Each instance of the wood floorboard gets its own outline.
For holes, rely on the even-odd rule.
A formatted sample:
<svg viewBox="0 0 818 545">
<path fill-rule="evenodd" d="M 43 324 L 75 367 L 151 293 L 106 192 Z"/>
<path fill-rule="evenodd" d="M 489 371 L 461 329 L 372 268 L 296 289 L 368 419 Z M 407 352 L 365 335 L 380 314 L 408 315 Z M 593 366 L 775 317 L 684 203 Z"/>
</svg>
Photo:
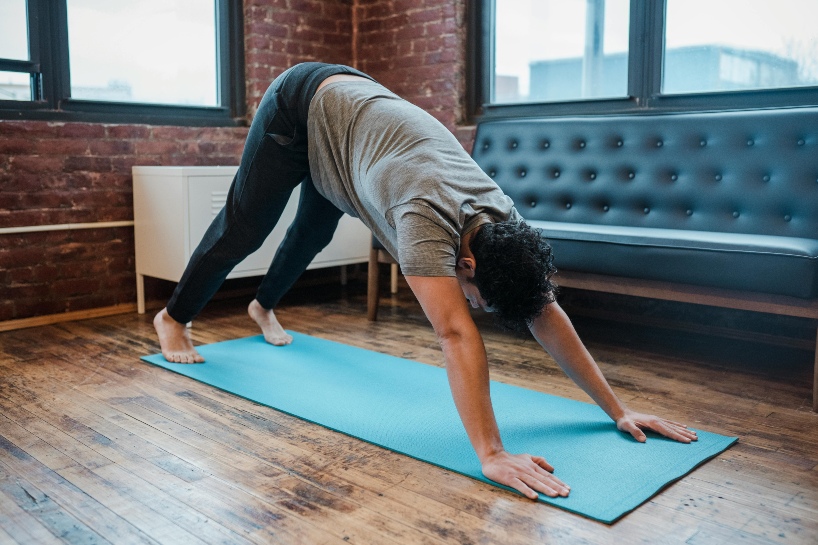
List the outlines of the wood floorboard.
<svg viewBox="0 0 818 545">
<path fill-rule="evenodd" d="M 653 411 L 713 432 L 740 436 L 739 444 L 666 489 L 612 526 L 601 524 L 331 431 L 139 361 L 139 357 L 158 350 L 149 316 L 122 315 L 0 333 L 0 543 L 104 543 L 333 544 L 656 543 L 679 544 L 744 543 L 754 545 L 818 543 L 818 415 L 809 410 L 811 359 L 808 352 L 577 318 L 578 330 L 619 396 L 635 409 Z M 405 292 L 383 300 L 378 323 L 365 320 L 365 294 L 353 289 L 305 292 L 288 298 L 276 313 L 288 329 L 437 366 L 444 363 L 435 336 L 415 301 Z M 488 315 L 474 315 L 484 334 L 492 379 L 574 399 L 589 401 L 535 343 L 492 328 Z M 190 330 L 197 345 L 258 334 L 245 313 L 245 302 L 225 300 L 210 305 Z"/>
</svg>

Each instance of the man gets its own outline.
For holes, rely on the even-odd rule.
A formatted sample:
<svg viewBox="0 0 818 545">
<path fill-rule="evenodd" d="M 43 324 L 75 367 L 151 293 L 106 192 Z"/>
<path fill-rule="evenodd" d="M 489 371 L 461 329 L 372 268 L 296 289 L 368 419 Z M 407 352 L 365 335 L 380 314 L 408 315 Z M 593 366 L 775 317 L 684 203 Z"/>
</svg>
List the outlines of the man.
<svg viewBox="0 0 818 545">
<path fill-rule="evenodd" d="M 516 328 L 528 328 L 540 344 L 616 423 L 617 427 L 642 442 L 647 438 L 641 429 L 649 429 L 681 442 L 696 440 L 696 434 L 681 424 L 628 410 L 616 397 L 554 298 L 550 248 L 539 234 L 522 222 L 510 199 L 482 172 L 447 129 L 427 113 L 394 95 L 367 75 L 346 66 L 304 62 L 286 71 L 266 91 L 250 129 L 241 162 L 224 207 L 204 236 L 166 308 L 153 319 L 166 360 L 179 363 L 202 363 L 184 325 L 199 313 L 233 267 L 260 246 L 275 225 L 294 188 L 301 182 L 301 198 L 296 216 L 248 310 L 271 345 L 291 343 L 272 310 L 319 251 L 328 244 L 343 212 L 360 218 L 398 260 L 407 281 L 434 328 L 443 350 L 450 386 L 457 409 L 486 477 L 515 489 L 533 499 L 539 492 L 551 496 L 567 496 L 570 488 L 552 474 L 554 469 L 543 457 L 505 452 L 490 401 L 487 355 L 466 303 L 495 313 L 501 322 Z"/>
</svg>

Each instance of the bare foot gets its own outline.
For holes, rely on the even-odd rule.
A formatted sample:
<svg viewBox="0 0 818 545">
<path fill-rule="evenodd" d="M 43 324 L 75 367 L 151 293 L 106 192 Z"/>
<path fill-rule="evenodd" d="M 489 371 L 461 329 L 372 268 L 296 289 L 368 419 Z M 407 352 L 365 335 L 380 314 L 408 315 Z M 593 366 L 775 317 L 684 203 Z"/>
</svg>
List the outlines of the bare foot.
<svg viewBox="0 0 818 545">
<path fill-rule="evenodd" d="M 155 328 L 158 335 L 162 354 L 168 362 L 177 363 L 203 363 L 205 360 L 195 349 L 186 326 L 170 317 L 165 308 L 156 315 L 153 322 Z"/>
<path fill-rule="evenodd" d="M 259 325 L 264 335 L 265 340 L 270 344 L 277 346 L 283 346 L 292 343 L 293 337 L 285 332 L 275 316 L 272 309 L 268 310 L 263 307 L 255 298 L 250 304 L 248 308 L 248 313 L 253 320 Z"/>
</svg>

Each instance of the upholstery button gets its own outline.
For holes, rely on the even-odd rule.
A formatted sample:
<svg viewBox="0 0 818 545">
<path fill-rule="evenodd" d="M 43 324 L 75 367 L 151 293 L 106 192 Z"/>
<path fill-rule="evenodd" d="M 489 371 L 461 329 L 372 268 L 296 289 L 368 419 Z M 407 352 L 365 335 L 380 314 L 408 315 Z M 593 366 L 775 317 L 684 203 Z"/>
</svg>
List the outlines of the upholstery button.
<svg viewBox="0 0 818 545">
<path fill-rule="evenodd" d="M 672 174 L 670 177 L 671 181 L 675 181 L 674 182 L 678 180 L 678 178 L 677 174 Z"/>
<path fill-rule="evenodd" d="M 738 218 L 740 215 L 738 211 L 734 211 L 732 214 L 732 215 L 734 218 Z"/>
<path fill-rule="evenodd" d="M 661 147 L 663 146 L 663 142 L 662 140 L 658 140 L 656 143 L 656 147 Z"/>
<path fill-rule="evenodd" d="M 632 171 L 631 170 L 628 174 L 628 178 L 630 179 L 634 179 L 635 177 L 635 173 Z"/>
<path fill-rule="evenodd" d="M 688 216 L 692 216 L 693 211 L 691 209 L 687 209 L 686 211 L 686 215 Z"/>
<path fill-rule="evenodd" d="M 518 147 L 518 142 L 516 141 L 511 141 L 510 146 L 513 150 L 514 149 Z"/>
<path fill-rule="evenodd" d="M 609 207 L 608 205 L 604 205 L 603 207 L 603 211 L 607 212 L 608 210 L 609 212 Z"/>
<path fill-rule="evenodd" d="M 769 182 L 771 178 L 770 177 L 769 175 L 764 175 L 762 179 L 763 179 L 764 182 Z"/>
<path fill-rule="evenodd" d="M 582 140 L 578 142 L 578 146 L 581 148 L 585 148 L 586 146 L 586 142 Z"/>
<path fill-rule="evenodd" d="M 704 140 L 702 139 L 699 144 L 701 148 L 702 147 L 705 147 L 707 144 L 706 140 Z"/>
<path fill-rule="evenodd" d="M 748 139 L 747 142 L 747 146 L 753 146 L 754 144 L 754 140 L 750 139 Z"/>
<path fill-rule="evenodd" d="M 620 139 L 619 141 L 618 139 L 616 143 L 617 147 L 622 147 L 623 145 L 623 140 Z"/>
<path fill-rule="evenodd" d="M 722 175 L 720 174 L 716 174 L 715 176 L 715 180 L 717 181 L 721 181 L 722 179 Z"/>
<path fill-rule="evenodd" d="M 553 174 L 554 178 L 558 178 L 560 175 L 560 171 L 557 169 L 556 168 L 553 172 Z"/>
<path fill-rule="evenodd" d="M 548 140 L 544 140 L 542 143 L 541 147 L 544 149 L 546 149 L 550 147 L 550 143 Z"/>
<path fill-rule="evenodd" d="M 785 214 L 784 219 L 786 222 L 790 222 L 792 218 L 791 217 L 790 215 L 786 215 Z"/>
<path fill-rule="evenodd" d="M 531 201 L 530 203 L 530 207 L 533 208 L 536 206 L 536 201 Z"/>
<path fill-rule="evenodd" d="M 570 209 L 572 206 L 573 205 L 569 202 L 565 204 L 566 209 Z"/>
<path fill-rule="evenodd" d="M 488 173 L 491 178 L 494 178 L 496 175 L 496 171 L 492 170 Z"/>
<path fill-rule="evenodd" d="M 589 174 L 589 178 L 590 180 L 594 180 L 596 177 L 596 173 L 592 172 L 590 173 Z"/>
<path fill-rule="evenodd" d="M 520 178 L 521 177 L 525 177 L 527 173 L 527 171 L 523 169 L 521 169 L 519 173 Z"/>
<path fill-rule="evenodd" d="M 489 148 L 489 143 L 487 142 L 486 141 L 483 145 L 483 149 L 486 150 Z"/>
<path fill-rule="evenodd" d="M 649 214 L 650 210 L 650 208 L 646 207 L 645 207 L 643 211 L 644 211 L 645 214 Z"/>
<path fill-rule="evenodd" d="M 799 139 L 797 143 L 798 146 L 803 146 L 805 144 L 805 140 L 803 139 Z"/>
</svg>

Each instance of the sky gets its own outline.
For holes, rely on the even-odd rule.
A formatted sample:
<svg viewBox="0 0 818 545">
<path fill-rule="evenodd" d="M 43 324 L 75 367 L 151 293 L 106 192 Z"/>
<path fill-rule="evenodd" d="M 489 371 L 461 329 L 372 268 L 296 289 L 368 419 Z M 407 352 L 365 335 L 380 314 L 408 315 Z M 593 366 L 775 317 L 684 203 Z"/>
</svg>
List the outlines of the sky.
<svg viewBox="0 0 818 545">
<path fill-rule="evenodd" d="M 111 82 L 130 84 L 133 100 L 139 102 L 183 103 L 201 105 L 217 105 L 217 82 L 215 66 L 216 49 L 214 0 L 67 0 L 71 80 L 73 88 L 107 87 Z M 25 0 L 0 0 L 0 58 L 27 58 L 25 26 Z"/>
<path fill-rule="evenodd" d="M 793 53 L 812 60 L 813 70 L 818 71 L 818 0 L 667 0 L 666 26 L 666 48 L 696 45 L 711 44 L 766 51 L 789 57 Z M 578 57 L 582 57 L 584 48 L 586 0 L 496 0 L 496 74 L 519 76 L 521 93 L 528 94 L 528 66 L 530 61 Z M 629 0 L 607 0 L 605 4 L 604 54 L 628 51 Z"/>
</svg>

